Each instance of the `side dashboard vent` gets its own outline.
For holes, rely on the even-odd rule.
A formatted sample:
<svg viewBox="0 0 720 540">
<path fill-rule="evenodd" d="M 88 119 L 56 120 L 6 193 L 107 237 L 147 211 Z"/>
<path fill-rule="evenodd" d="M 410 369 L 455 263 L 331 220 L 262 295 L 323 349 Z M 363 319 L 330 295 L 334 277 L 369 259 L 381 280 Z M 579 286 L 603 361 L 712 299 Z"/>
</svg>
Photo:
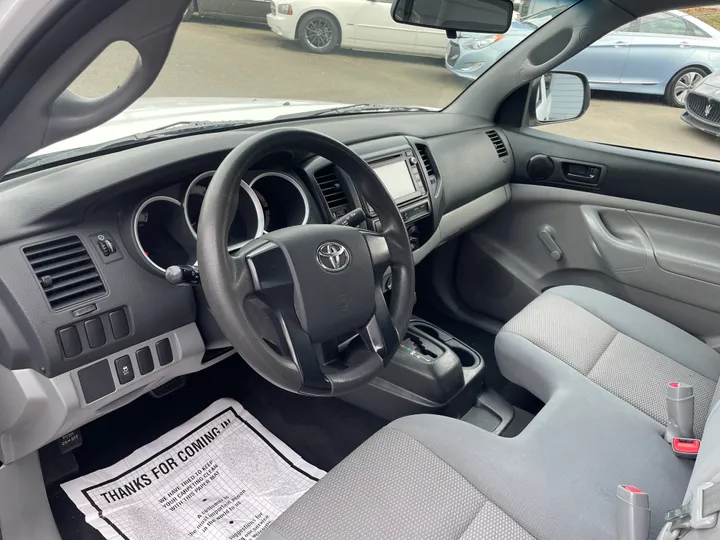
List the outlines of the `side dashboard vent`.
<svg viewBox="0 0 720 540">
<path fill-rule="evenodd" d="M 427 146 L 423 144 L 417 144 L 416 146 L 425 170 L 427 174 L 429 179 L 435 179 L 437 176 L 437 172 L 429 154 L 429 150 Z"/>
<path fill-rule="evenodd" d="M 338 218 L 346 214 L 350 209 L 350 205 L 348 197 L 342 185 L 339 173 L 334 165 L 329 165 L 317 171 L 314 175 L 333 218 Z"/>
<path fill-rule="evenodd" d="M 83 244 L 78 236 L 70 236 L 22 248 L 23 252 L 34 272 L 52 309 L 57 310 L 105 294 L 106 289 L 95 265 Z"/>
<path fill-rule="evenodd" d="M 496 151 L 499 158 L 502 158 L 508 156 L 508 151 L 506 147 L 504 142 L 496 130 L 491 130 L 486 132 L 487 135 L 494 146 Z"/>
</svg>

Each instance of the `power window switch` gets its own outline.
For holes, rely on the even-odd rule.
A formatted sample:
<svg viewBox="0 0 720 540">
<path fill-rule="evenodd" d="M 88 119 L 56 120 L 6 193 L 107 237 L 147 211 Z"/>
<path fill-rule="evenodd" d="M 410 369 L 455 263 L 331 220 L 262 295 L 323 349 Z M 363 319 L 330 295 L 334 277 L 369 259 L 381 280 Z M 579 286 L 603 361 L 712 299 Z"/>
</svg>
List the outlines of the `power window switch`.
<svg viewBox="0 0 720 540">
<path fill-rule="evenodd" d="M 124 356 L 120 357 L 115 360 L 115 367 L 118 378 L 119 384 L 126 384 L 134 379 L 134 372 L 132 364 L 129 355 Z"/>
</svg>

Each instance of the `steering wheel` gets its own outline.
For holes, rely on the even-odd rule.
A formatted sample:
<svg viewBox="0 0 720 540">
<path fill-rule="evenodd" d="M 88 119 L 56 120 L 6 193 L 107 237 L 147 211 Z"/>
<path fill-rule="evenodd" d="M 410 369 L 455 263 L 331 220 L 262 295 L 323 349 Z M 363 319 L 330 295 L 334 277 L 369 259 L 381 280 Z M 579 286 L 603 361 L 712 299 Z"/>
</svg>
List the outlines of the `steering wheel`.
<svg viewBox="0 0 720 540">
<path fill-rule="evenodd" d="M 221 329 L 243 359 L 258 373 L 272 383 L 291 392 L 317 396 L 339 395 L 357 389 L 374 378 L 393 357 L 407 328 L 414 302 L 414 263 L 406 228 L 394 201 L 378 177 L 363 159 L 339 141 L 313 131 L 297 129 L 276 129 L 253 135 L 230 152 L 217 169 L 206 192 L 198 224 L 198 265 L 207 301 Z M 383 226 L 381 234 L 338 225 L 301 225 L 274 231 L 250 242 L 233 254 L 228 253 L 228 231 L 236 211 L 240 182 L 251 164 L 269 153 L 290 148 L 325 157 L 349 175 L 362 196 L 372 204 Z M 389 309 L 383 296 L 382 279 L 387 267 L 392 267 L 392 295 Z M 338 348 L 339 340 L 350 339 L 347 347 Z"/>
</svg>

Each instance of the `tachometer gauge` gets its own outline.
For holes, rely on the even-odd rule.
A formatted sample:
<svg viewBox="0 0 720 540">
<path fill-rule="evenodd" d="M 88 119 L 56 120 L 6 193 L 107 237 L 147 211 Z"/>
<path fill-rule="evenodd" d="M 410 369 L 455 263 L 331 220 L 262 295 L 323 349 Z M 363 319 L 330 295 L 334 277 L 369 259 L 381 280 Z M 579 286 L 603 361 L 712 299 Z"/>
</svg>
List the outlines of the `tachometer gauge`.
<svg viewBox="0 0 720 540">
<path fill-rule="evenodd" d="M 255 189 L 255 193 L 259 200 L 262 208 L 262 211 L 266 227 L 270 227 L 269 226 L 271 222 L 269 205 L 267 201 L 263 195 Z M 267 228 L 266 230 L 263 232 L 267 232 Z"/>
</svg>

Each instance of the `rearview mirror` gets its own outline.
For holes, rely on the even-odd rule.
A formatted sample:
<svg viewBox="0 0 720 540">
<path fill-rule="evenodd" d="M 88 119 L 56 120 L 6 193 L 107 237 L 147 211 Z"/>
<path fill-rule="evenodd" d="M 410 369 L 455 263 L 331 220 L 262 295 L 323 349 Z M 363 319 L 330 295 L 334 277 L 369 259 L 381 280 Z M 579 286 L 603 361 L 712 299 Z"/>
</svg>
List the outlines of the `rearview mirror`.
<svg viewBox="0 0 720 540">
<path fill-rule="evenodd" d="M 531 94 L 528 111 L 531 125 L 540 125 L 570 121 L 579 118 L 587 111 L 590 101 L 590 92 L 588 80 L 584 74 L 572 72 L 549 72 L 532 82 Z"/>
<path fill-rule="evenodd" d="M 397 22 L 417 26 L 457 31 L 497 34 L 506 32 L 511 25 L 513 10 L 512 0 L 394 0 L 392 11 L 392 17 Z"/>
</svg>

